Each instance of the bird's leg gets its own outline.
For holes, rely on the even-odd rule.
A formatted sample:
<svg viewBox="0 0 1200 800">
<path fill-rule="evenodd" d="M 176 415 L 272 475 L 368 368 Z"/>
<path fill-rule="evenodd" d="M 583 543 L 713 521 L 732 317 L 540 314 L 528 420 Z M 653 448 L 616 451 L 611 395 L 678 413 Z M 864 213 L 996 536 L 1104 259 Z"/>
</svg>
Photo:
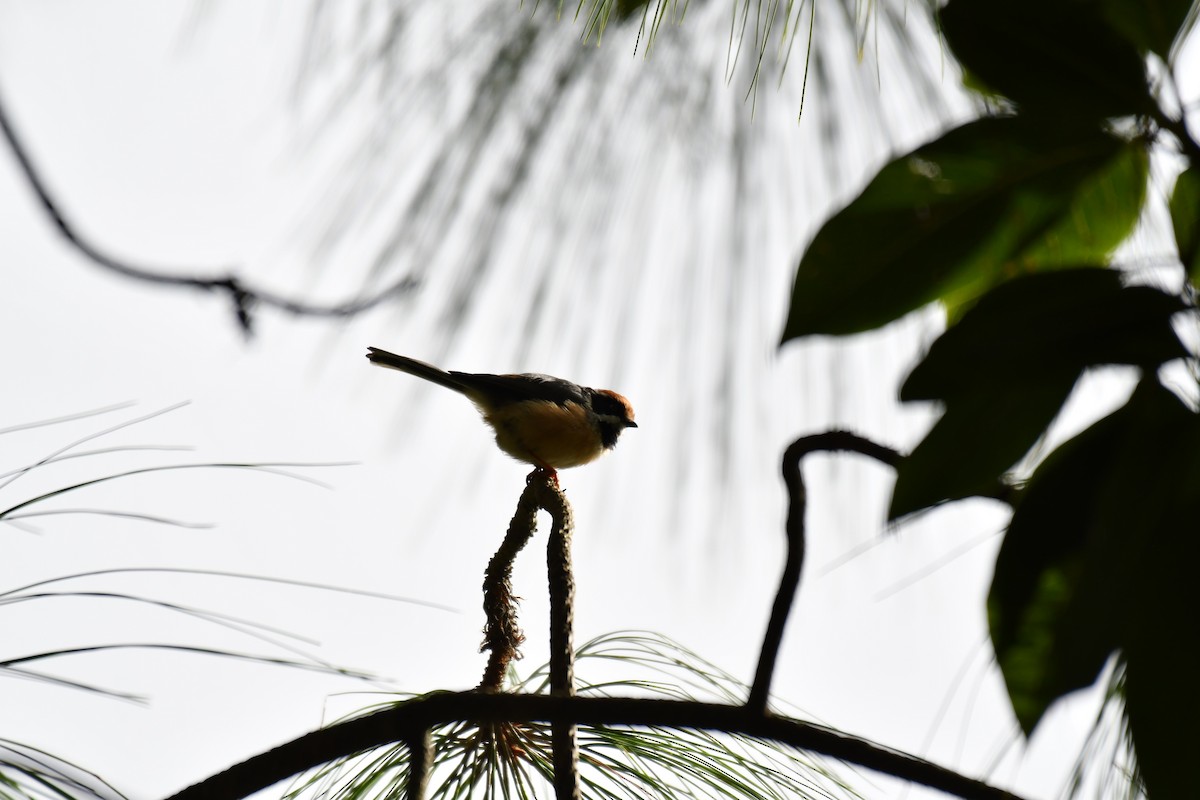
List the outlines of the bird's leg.
<svg viewBox="0 0 1200 800">
<path fill-rule="evenodd" d="M 553 468 L 544 466 L 537 466 L 526 478 L 527 485 L 542 477 L 557 488 L 559 485 L 557 471 Z"/>
</svg>

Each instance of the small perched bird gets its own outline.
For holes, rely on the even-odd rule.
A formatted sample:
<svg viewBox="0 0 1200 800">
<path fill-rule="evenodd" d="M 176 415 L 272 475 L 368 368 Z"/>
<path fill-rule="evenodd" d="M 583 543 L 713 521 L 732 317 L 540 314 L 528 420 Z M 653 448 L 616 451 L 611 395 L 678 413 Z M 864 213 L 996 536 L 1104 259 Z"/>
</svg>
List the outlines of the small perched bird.
<svg viewBox="0 0 1200 800">
<path fill-rule="evenodd" d="M 495 433 L 497 445 L 509 455 L 554 475 L 558 469 L 578 466 L 592 461 L 614 446 L 624 428 L 636 428 L 632 406 L 624 396 L 609 390 L 594 390 L 545 374 L 476 374 L 444 370 L 420 361 L 371 347 L 366 357 L 373 363 L 408 373 L 461 393 L 473 401 Z"/>
</svg>

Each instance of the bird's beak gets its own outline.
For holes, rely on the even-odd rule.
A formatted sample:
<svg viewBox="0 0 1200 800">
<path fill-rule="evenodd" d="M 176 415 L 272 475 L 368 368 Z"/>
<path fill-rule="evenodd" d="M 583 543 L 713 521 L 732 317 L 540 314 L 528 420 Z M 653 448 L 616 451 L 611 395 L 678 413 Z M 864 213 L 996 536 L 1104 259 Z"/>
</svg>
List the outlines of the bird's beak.
<svg viewBox="0 0 1200 800">
<path fill-rule="evenodd" d="M 637 423 L 631 420 L 629 420 L 624 423 L 625 427 L 630 428 L 636 428 L 638 427 Z"/>
</svg>

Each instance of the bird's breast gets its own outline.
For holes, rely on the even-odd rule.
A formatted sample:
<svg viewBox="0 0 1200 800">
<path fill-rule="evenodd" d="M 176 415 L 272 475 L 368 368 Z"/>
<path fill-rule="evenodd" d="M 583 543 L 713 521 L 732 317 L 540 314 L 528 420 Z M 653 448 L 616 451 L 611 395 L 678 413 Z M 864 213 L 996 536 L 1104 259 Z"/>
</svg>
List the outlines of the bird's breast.
<svg viewBox="0 0 1200 800">
<path fill-rule="evenodd" d="M 498 408 L 484 411 L 485 420 L 495 429 L 497 446 L 515 458 L 534 465 L 559 469 L 582 465 L 598 458 L 605 450 L 598 431 L 590 419 L 586 409 L 578 404 L 561 405 L 550 401 L 529 400 L 506 404 Z"/>
</svg>

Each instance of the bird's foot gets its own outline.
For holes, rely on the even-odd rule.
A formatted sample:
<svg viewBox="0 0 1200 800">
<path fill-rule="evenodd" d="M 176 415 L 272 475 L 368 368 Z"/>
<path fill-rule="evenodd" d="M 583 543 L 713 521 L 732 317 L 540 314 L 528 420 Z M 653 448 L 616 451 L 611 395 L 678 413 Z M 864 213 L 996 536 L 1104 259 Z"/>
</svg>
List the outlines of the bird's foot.
<svg viewBox="0 0 1200 800">
<path fill-rule="evenodd" d="M 543 479 L 557 488 L 559 485 L 557 471 L 552 468 L 538 466 L 526 478 L 527 485 L 535 480 Z"/>
</svg>

